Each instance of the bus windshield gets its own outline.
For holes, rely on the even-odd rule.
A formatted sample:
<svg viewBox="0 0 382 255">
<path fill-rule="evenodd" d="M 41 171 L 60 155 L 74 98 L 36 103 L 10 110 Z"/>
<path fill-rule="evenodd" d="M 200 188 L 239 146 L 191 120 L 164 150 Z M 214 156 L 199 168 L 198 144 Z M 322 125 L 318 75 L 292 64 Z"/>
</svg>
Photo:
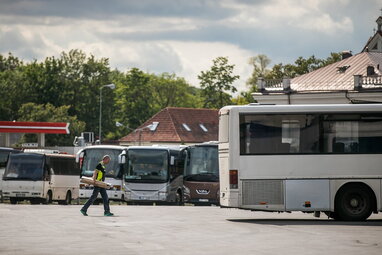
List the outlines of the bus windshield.
<svg viewBox="0 0 382 255">
<path fill-rule="evenodd" d="M 184 180 L 189 181 L 204 181 L 215 182 L 219 181 L 219 173 L 218 154 L 218 150 L 217 146 L 197 146 L 193 147 L 190 147 L 188 151 L 188 157 L 186 163 Z"/>
<path fill-rule="evenodd" d="M 0 168 L 5 168 L 7 162 L 8 156 L 10 152 L 6 151 L 0 151 Z"/>
<path fill-rule="evenodd" d="M 44 155 L 35 154 L 37 155 L 29 154 L 11 154 L 9 158 L 7 166 L 4 175 L 4 180 L 42 180 L 43 176 L 43 169 Z"/>
<path fill-rule="evenodd" d="M 127 169 L 125 177 L 125 180 L 129 182 L 149 182 L 153 183 L 158 182 L 166 182 L 168 179 L 168 152 L 165 150 L 156 150 L 148 149 L 146 150 L 138 149 L 136 150 L 128 150 L 128 154 Z"/>
<path fill-rule="evenodd" d="M 123 151 L 120 149 L 107 149 L 104 148 L 100 149 L 86 149 L 83 161 L 81 170 L 83 176 L 92 176 L 95 168 L 96 168 L 97 164 L 102 160 L 103 156 L 108 155 L 111 157 L 109 164 L 105 165 L 106 167 L 105 172 L 106 172 L 105 176 L 107 177 L 118 178 L 120 175 L 120 169 L 118 161 L 118 155 Z"/>
</svg>

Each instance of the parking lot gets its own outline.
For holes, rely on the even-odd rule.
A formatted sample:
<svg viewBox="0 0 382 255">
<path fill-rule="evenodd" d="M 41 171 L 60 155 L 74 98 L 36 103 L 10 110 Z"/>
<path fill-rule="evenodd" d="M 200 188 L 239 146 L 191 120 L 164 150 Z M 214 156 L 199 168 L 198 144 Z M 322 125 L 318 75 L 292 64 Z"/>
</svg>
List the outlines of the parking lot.
<svg viewBox="0 0 382 255">
<path fill-rule="evenodd" d="M 372 215 L 367 222 L 338 222 L 324 218 L 314 218 L 312 214 L 294 213 L 277 213 L 253 212 L 234 209 L 223 209 L 219 207 L 169 206 L 139 206 L 111 205 L 116 217 L 104 217 L 102 205 L 90 206 L 88 218 L 79 213 L 80 205 L 63 206 L 59 205 L 32 205 L 24 204 L 18 205 L 0 204 L 0 254 L 369 254 L 382 254 L 382 214 Z"/>
</svg>

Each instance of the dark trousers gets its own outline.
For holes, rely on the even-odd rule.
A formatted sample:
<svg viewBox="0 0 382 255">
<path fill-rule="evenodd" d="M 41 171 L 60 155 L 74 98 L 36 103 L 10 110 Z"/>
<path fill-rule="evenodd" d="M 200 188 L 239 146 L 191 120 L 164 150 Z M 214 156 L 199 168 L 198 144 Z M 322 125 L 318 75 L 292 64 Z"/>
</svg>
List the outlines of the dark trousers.
<svg viewBox="0 0 382 255">
<path fill-rule="evenodd" d="M 86 212 L 87 210 L 93 203 L 97 198 L 98 194 L 100 193 L 103 200 L 104 210 L 105 213 L 110 212 L 109 201 L 106 189 L 98 187 L 94 187 L 94 188 L 93 192 L 91 196 L 81 209 Z"/>
</svg>

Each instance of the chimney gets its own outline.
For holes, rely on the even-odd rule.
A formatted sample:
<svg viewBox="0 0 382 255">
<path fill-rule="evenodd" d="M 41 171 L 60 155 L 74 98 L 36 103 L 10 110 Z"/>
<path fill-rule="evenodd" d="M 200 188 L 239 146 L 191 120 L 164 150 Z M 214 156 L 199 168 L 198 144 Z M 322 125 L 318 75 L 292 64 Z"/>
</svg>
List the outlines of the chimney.
<svg viewBox="0 0 382 255">
<path fill-rule="evenodd" d="M 377 32 L 381 32 L 382 30 L 382 16 L 379 16 L 377 20 L 376 19 L 377 27 Z M 382 12 L 382 9 L 381 10 Z"/>
<path fill-rule="evenodd" d="M 341 54 L 342 60 L 343 60 L 352 56 L 352 52 L 350 51 L 342 51 Z"/>
</svg>

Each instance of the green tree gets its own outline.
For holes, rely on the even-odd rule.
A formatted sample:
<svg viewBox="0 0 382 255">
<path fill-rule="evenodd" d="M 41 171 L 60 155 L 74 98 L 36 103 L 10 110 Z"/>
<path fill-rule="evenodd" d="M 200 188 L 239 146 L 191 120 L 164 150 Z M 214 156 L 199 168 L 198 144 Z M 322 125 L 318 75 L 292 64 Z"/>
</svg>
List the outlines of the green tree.
<svg viewBox="0 0 382 255">
<path fill-rule="evenodd" d="M 70 106 L 64 106 L 56 107 L 51 104 L 45 104 L 26 103 L 21 106 L 19 110 L 19 117 L 18 121 L 27 121 L 50 122 L 68 122 L 70 123 L 69 127 L 70 135 L 56 134 L 46 134 L 46 145 L 49 146 L 61 145 L 62 146 L 72 146 L 74 138 L 77 134 L 79 134 L 85 130 L 85 124 L 83 121 L 79 121 L 76 116 L 70 116 L 68 113 Z"/>
<path fill-rule="evenodd" d="M 117 96 L 116 105 L 118 113 L 118 117 L 116 120 L 134 129 L 154 114 L 155 110 L 153 107 L 153 89 L 150 83 L 150 76 L 137 68 L 133 68 L 125 74 L 120 73 L 115 75 L 115 83 L 117 86 L 116 92 Z"/>
<path fill-rule="evenodd" d="M 325 59 L 318 59 L 313 55 L 306 59 L 300 56 L 297 60 L 295 60 L 294 64 L 286 64 L 284 65 L 281 63 L 274 65 L 271 71 L 264 76 L 265 78 L 270 79 L 281 79 L 285 77 L 292 78 L 308 73 L 323 67 L 341 60 L 341 53 L 332 53 L 329 57 Z"/>
<path fill-rule="evenodd" d="M 202 106 L 202 102 L 199 94 L 196 88 L 191 87 L 183 78 L 178 77 L 174 74 L 163 73 L 159 75 L 151 74 L 150 77 L 150 85 L 153 89 L 154 95 L 154 107 L 156 111 L 160 110 L 167 107 L 185 107 L 196 108 Z"/>
<path fill-rule="evenodd" d="M 9 53 L 8 57 L 0 56 L 0 96 L 1 100 L 0 107 L 0 120 L 13 120 L 17 119 L 17 112 L 21 104 L 25 99 L 28 94 L 25 89 L 24 82 L 23 68 L 24 66 L 23 62 L 16 57 Z"/>
<path fill-rule="evenodd" d="M 198 78 L 200 81 L 200 85 L 202 89 L 202 96 L 204 99 L 204 107 L 211 108 L 220 108 L 227 104 L 231 104 L 231 96 L 228 92 L 235 92 L 238 90 L 232 85 L 235 80 L 239 79 L 239 76 L 233 74 L 234 65 L 228 65 L 228 58 L 224 57 L 219 57 L 213 60 L 213 65 L 210 69 L 206 71 L 202 71 Z"/>
<path fill-rule="evenodd" d="M 253 70 L 251 76 L 247 81 L 246 83 L 249 87 L 252 92 L 256 90 L 258 78 L 261 77 L 266 77 L 270 72 L 269 68 L 268 70 L 267 68 L 271 61 L 267 56 L 263 54 L 258 55 L 250 58 L 248 62 L 253 68 Z"/>
</svg>

